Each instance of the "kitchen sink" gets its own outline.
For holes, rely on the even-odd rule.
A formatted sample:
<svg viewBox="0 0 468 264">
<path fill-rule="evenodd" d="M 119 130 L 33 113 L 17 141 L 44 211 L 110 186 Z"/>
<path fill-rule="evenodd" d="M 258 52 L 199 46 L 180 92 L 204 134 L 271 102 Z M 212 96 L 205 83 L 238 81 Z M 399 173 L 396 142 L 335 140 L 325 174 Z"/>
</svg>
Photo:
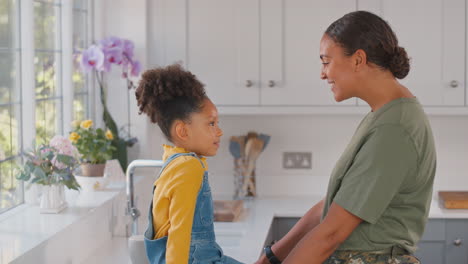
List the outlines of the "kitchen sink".
<svg viewBox="0 0 468 264">
<path fill-rule="evenodd" d="M 291 228 L 298 222 L 300 218 L 298 217 L 275 217 L 273 220 L 268 233 L 264 246 L 269 245 L 279 240 L 288 233 Z"/>
</svg>

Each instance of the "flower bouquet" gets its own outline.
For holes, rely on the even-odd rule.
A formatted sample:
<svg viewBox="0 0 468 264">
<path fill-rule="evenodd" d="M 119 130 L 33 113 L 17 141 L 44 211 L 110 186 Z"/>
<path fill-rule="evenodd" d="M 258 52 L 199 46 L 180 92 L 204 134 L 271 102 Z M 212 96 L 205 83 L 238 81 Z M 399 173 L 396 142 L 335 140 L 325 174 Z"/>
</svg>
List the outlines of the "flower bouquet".
<svg viewBox="0 0 468 264">
<path fill-rule="evenodd" d="M 32 184 L 44 185 L 40 203 L 41 213 L 57 213 L 64 209 L 67 205 L 64 193 L 64 186 L 70 189 L 79 190 L 80 186 L 77 182 L 73 174 L 73 170 L 78 166 L 78 153 L 76 149 L 68 139 L 62 136 L 54 136 L 48 144 L 39 146 L 32 150 L 24 153 L 26 160 L 25 164 L 21 168 L 16 177 L 19 180 L 27 181 L 31 180 Z"/>
</svg>

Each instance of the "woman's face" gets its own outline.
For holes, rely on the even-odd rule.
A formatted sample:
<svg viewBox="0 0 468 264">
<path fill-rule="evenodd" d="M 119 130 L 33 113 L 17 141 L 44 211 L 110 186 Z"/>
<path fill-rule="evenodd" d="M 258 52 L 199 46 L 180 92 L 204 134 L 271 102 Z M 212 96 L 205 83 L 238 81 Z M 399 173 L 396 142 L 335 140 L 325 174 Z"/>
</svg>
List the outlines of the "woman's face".
<svg viewBox="0 0 468 264">
<path fill-rule="evenodd" d="M 339 102 L 356 96 L 356 82 L 357 84 L 355 69 L 357 68 L 352 56 L 346 56 L 342 47 L 325 34 L 324 34 L 320 43 L 320 58 L 322 62 L 321 79 L 326 80 L 331 86 L 331 91 L 333 92 L 335 100 Z"/>
</svg>

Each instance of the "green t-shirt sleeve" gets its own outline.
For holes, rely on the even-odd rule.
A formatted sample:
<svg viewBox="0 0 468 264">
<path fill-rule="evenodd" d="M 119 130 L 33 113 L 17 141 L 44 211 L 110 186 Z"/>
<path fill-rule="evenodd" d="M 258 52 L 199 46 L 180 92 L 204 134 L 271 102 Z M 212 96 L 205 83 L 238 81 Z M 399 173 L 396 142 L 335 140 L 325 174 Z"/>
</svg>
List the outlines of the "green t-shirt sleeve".
<svg viewBox="0 0 468 264">
<path fill-rule="evenodd" d="M 371 224 L 375 224 L 399 190 L 406 177 L 413 176 L 417 168 L 417 154 L 412 141 L 407 133 L 401 127 L 394 125 L 382 125 L 372 131 L 368 136 L 365 142 L 357 153 L 349 169 L 341 180 L 341 184 L 333 200 L 336 203 L 354 215 Z"/>
</svg>

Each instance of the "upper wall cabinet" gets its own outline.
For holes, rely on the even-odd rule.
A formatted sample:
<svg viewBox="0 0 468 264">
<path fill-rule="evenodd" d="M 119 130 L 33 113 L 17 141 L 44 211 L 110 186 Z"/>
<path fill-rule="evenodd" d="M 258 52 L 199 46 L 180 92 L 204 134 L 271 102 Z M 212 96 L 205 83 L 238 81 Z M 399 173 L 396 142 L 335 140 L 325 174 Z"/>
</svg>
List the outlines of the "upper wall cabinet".
<svg viewBox="0 0 468 264">
<path fill-rule="evenodd" d="M 320 72 L 319 47 L 321 36 L 326 28 L 333 20 L 354 9 L 356 5 L 354 1 L 266 0 L 255 1 L 249 0 L 234 1 L 204 0 L 202 1 L 190 1 L 188 11 L 188 68 L 199 76 L 206 84 L 208 93 L 218 105 L 306 106 L 335 104 L 329 85 L 319 78 Z M 343 104 L 355 104 L 356 100 L 349 100 Z"/>
<path fill-rule="evenodd" d="M 400 41 L 401 46 L 405 47 L 411 59 L 411 69 L 409 75 L 402 81 L 419 99 L 429 113 L 442 114 L 468 114 L 467 97 L 465 92 L 466 58 L 465 47 L 466 11 L 465 0 L 356 0 L 352 1 L 334 0 L 320 1 L 310 0 L 156 0 L 150 3 L 150 53 L 152 65 L 163 65 L 180 61 L 206 85 L 207 93 L 220 108 L 222 113 L 292 113 L 366 113 L 370 108 L 358 106 L 367 104 L 351 99 L 337 104 L 327 82 L 320 79 L 321 62 L 319 58 L 319 44 L 324 31 L 333 21 L 354 10 L 368 10 L 381 16 L 390 23 Z"/>
<path fill-rule="evenodd" d="M 206 85 L 207 93 L 218 106 L 311 106 L 336 105 L 329 84 L 320 79 L 321 62 L 319 58 L 319 46 L 322 35 L 328 25 L 340 16 L 355 9 L 356 5 L 355 1 L 330 0 L 324 1 L 296 0 L 212 0 L 177 1 L 162 1 L 160 6 L 164 24 L 162 28 L 164 46 L 172 57 L 168 59 L 166 54 L 165 64 L 180 61 Z M 356 105 L 355 99 L 342 103 Z"/>
<path fill-rule="evenodd" d="M 260 57 L 261 105 L 296 105 L 313 106 L 336 105 L 329 83 L 320 79 L 321 62 L 319 58 L 320 41 L 324 32 L 329 25 L 344 14 L 356 10 L 356 1 L 333 0 L 321 1 L 299 0 L 265 0 L 261 2 L 260 19 Z M 355 104 L 357 100 L 348 100 L 339 104 Z"/>
<path fill-rule="evenodd" d="M 217 105 L 258 105 L 260 101 L 259 58 L 259 2 L 250 0 L 198 0 L 196 1 L 187 1 L 187 7 L 186 11 L 188 24 L 187 31 L 187 56 L 186 66 L 191 71 L 205 84 L 208 95 Z"/>
<path fill-rule="evenodd" d="M 465 0 L 383 0 L 379 1 L 371 0 L 359 0 L 358 9 L 371 11 L 381 16 L 391 25 L 399 40 L 400 46 L 405 48 L 411 59 L 411 67 L 409 75 L 401 82 L 406 86 L 417 96 L 422 104 L 426 106 L 465 106 Z"/>
</svg>

